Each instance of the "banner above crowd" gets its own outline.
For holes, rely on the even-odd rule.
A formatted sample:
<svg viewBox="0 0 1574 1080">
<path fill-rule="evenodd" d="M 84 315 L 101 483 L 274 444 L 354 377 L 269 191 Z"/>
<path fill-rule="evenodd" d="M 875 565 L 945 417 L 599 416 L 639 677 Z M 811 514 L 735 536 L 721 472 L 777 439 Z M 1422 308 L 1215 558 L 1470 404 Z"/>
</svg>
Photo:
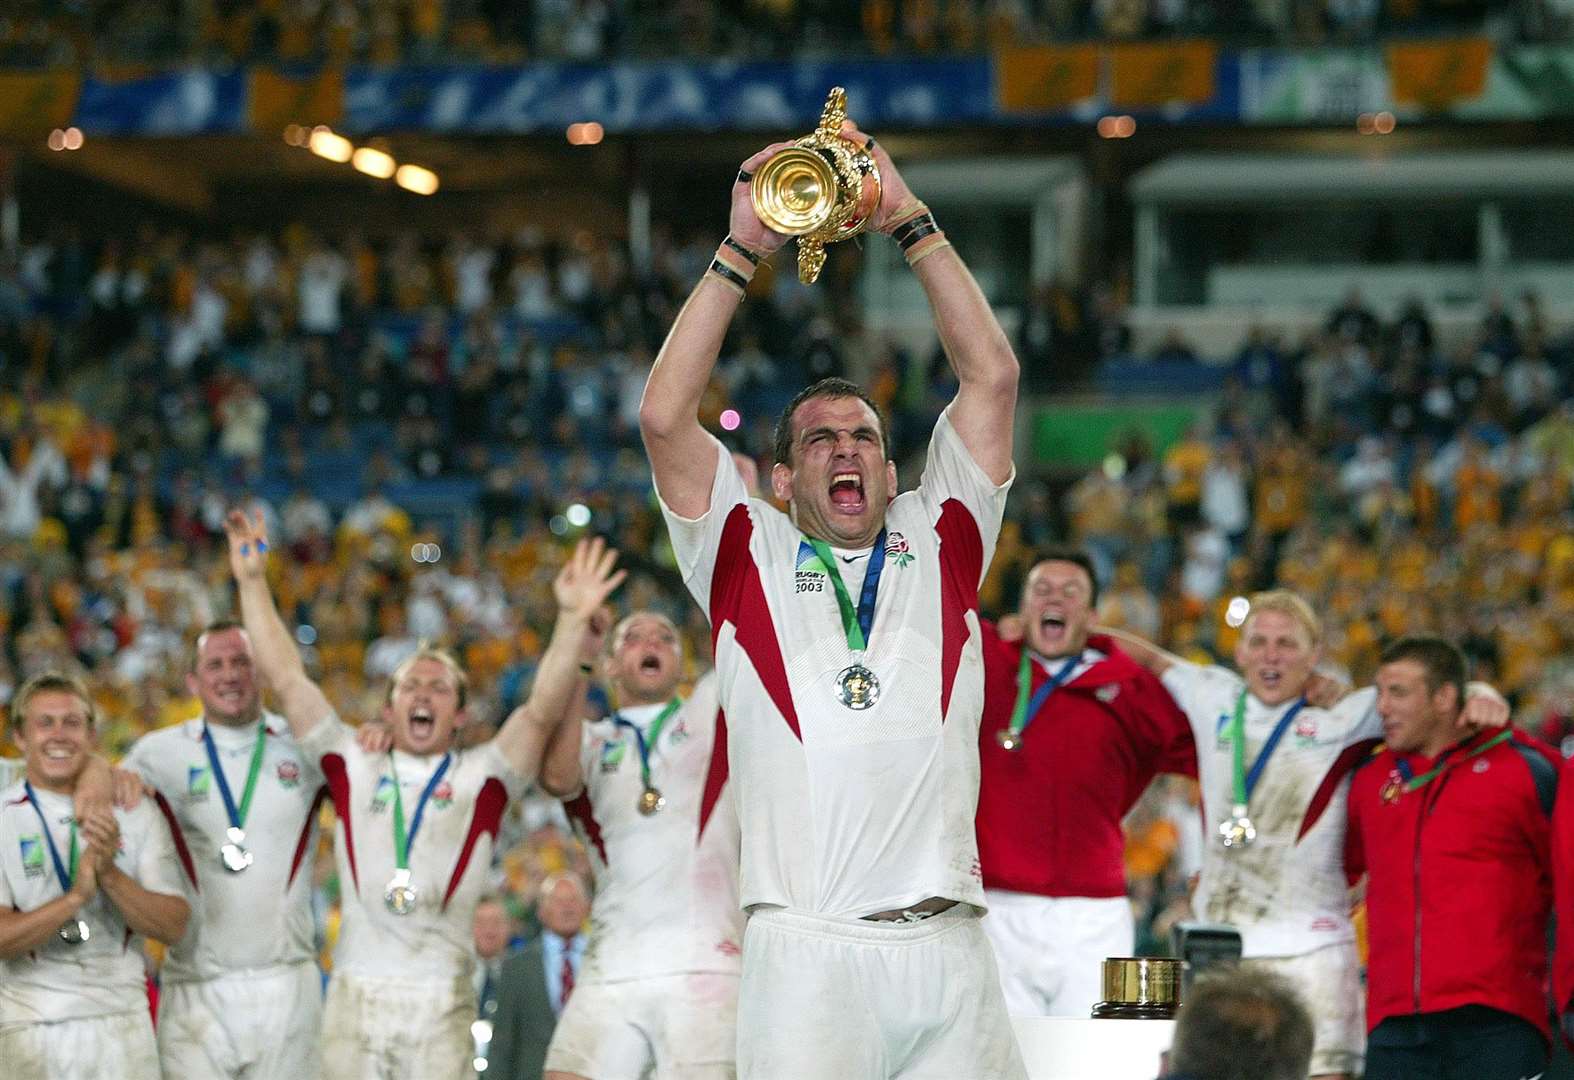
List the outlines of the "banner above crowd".
<svg viewBox="0 0 1574 1080">
<path fill-rule="evenodd" d="M 1207 41 L 1027 46 L 975 58 L 779 62 L 540 64 L 511 67 L 357 67 L 319 71 L 193 70 L 125 78 L 67 72 L 0 73 L 0 135 L 25 135 L 70 122 L 89 134 L 162 136 L 276 131 L 286 124 L 329 124 L 350 134 L 408 131 L 503 135 L 560 131 L 569 124 L 596 120 L 609 133 L 738 130 L 776 132 L 813 126 L 830 85 L 846 86 L 851 113 L 870 129 L 1079 124 L 1117 112 L 1174 123 L 1347 124 L 1361 114 L 1387 110 L 1402 119 L 1527 120 L 1574 113 L 1574 46 L 1495 47 L 1486 39 L 1448 39 L 1359 48 L 1304 50 L 1227 50 Z"/>
</svg>

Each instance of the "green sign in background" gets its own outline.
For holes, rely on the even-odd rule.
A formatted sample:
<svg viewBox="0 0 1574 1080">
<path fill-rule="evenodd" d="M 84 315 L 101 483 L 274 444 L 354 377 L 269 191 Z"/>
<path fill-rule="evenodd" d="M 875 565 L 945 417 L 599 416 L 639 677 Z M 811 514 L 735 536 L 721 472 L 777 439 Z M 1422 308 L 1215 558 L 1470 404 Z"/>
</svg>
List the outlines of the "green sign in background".
<svg viewBox="0 0 1574 1080">
<path fill-rule="evenodd" d="M 1197 416 L 1198 408 L 1195 404 L 1154 403 L 1123 403 L 1119 404 L 1057 404 L 1038 408 L 1033 415 L 1031 434 L 1033 464 L 1042 467 L 1091 466 L 1100 463 L 1106 455 L 1117 448 L 1127 433 L 1135 429 L 1145 434 L 1155 455 L 1160 455 L 1181 437 Z"/>
</svg>

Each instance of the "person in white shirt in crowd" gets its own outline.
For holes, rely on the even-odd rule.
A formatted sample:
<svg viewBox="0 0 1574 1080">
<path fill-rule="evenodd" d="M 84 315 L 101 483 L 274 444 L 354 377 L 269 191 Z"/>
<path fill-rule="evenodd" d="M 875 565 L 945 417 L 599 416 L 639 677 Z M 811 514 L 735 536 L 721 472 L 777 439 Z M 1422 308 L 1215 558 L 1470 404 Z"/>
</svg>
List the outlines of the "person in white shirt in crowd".
<svg viewBox="0 0 1574 1080">
<path fill-rule="evenodd" d="M 161 1073 L 146 993 L 142 944 L 144 936 L 172 945 L 182 939 L 189 915 L 171 825 L 149 801 L 131 810 L 74 810 L 73 800 L 96 745 L 96 710 L 86 686 L 72 676 L 46 671 L 23 684 L 13 702 L 13 737 L 25 754 L 25 777 L 0 792 L 0 1076 L 42 1080 L 159 1080 Z"/>
<path fill-rule="evenodd" d="M 1244 965 L 1289 979 L 1311 1008 L 1317 1036 L 1310 1075 L 1331 1080 L 1360 1075 L 1365 1045 L 1360 969 L 1344 864 L 1349 776 L 1382 740 L 1373 687 L 1337 699 L 1339 686 L 1310 687 L 1322 644 L 1321 622 L 1303 598 L 1282 589 L 1250 596 L 1235 655 L 1238 672 L 1189 662 L 1124 631 L 1107 630 L 1137 661 L 1156 673 L 1190 721 L 1196 746 L 1205 838 L 1201 870 L 1191 906 L 1203 921 L 1231 925 L 1241 932 Z M 1476 684 L 1462 724 L 1500 726 L 1508 720 L 1508 708 L 1492 688 Z"/>
<path fill-rule="evenodd" d="M 581 542 L 553 582 L 559 616 L 527 701 L 512 712 L 494 737 L 468 747 L 455 735 L 468 720 L 466 675 L 449 653 L 425 647 L 401 665 L 391 678 L 381 719 L 391 728 L 393 747 L 384 754 L 365 751 L 310 677 L 272 599 L 266 576 L 267 542 L 258 522 L 232 512 L 226 525 L 243 617 L 260 669 L 277 694 L 304 755 L 321 767 L 337 812 L 335 856 L 342 893 L 341 926 L 324 1013 L 323 1074 L 329 1080 L 459 1080 L 473 1075 L 472 1023 L 476 1020 L 472 919 L 488 877 L 503 811 L 536 776 L 545 744 L 564 717 L 579 679 L 577 660 L 590 619 L 625 576 L 601 540 Z"/>
<path fill-rule="evenodd" d="M 726 779 L 726 744 L 719 734 L 715 673 L 703 676 L 687 699 L 678 695 L 683 653 L 677 627 L 660 613 L 639 610 L 618 623 L 602 667 L 617 706 L 613 715 L 591 723 L 559 726 L 542 765 L 541 787 L 564 799 L 576 832 L 587 851 L 596 881 L 590 942 L 573 1000 L 560 1019 L 546 1061 L 546 1080 L 635 1080 L 649 1071 L 665 1080 L 730 1080 L 735 1075 L 736 1011 L 743 920 L 738 891 L 739 826 Z"/>
<path fill-rule="evenodd" d="M 186 687 L 203 705 L 200 717 L 146 734 L 134 744 L 122 765 L 156 790 L 179 823 L 193 880 L 186 894 L 196 914 L 191 931 L 168 951 L 161 975 L 160 1057 L 167 1075 L 255 1080 L 291 1080 L 318 1075 L 321 991 L 311 900 L 317 812 L 327 792 L 316 764 L 301 753 L 283 717 L 263 710 L 250 638 L 237 622 L 211 623 L 194 642 Z"/>
<path fill-rule="evenodd" d="M 984 686 L 976 590 L 993 553 L 1009 484 L 1018 363 L 983 294 L 923 203 L 914 198 L 884 148 L 848 125 L 843 135 L 871 149 L 883 183 L 870 231 L 895 238 L 925 291 L 960 390 L 935 427 L 919 489 L 899 495 L 885 425 L 863 390 L 846 380 L 824 379 L 797 395 L 778 425 L 771 489 L 790 513 L 751 497 L 723 445 L 700 425 L 697 411 L 754 268 L 786 240 L 760 223 L 750 199 L 751 172 L 787 143 L 769 147 L 745 162 L 732 191 L 731 230 L 677 318 L 647 382 L 640 426 L 682 576 L 713 626 L 719 699 L 726 714 L 729 770 L 736 775 L 741 839 L 740 900 L 747 912 L 738 1018 L 737 1072 L 753 1080 L 882 1076 L 1023 1080 L 1025 1076 L 989 944 L 977 921 L 985 906 L 973 822 L 979 783 L 978 735 Z"/>
</svg>

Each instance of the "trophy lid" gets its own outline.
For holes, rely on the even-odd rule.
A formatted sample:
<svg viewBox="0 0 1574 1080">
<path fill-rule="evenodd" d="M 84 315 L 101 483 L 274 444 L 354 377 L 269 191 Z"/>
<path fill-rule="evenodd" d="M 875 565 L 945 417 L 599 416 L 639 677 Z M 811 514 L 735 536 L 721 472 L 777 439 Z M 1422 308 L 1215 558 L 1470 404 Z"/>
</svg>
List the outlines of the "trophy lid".
<svg viewBox="0 0 1574 1080">
<path fill-rule="evenodd" d="M 1102 992 L 1104 1001 L 1125 1004 L 1178 1004 L 1181 996 L 1182 961 L 1172 958 L 1141 958 L 1117 957 L 1104 960 L 1102 971 Z"/>
</svg>

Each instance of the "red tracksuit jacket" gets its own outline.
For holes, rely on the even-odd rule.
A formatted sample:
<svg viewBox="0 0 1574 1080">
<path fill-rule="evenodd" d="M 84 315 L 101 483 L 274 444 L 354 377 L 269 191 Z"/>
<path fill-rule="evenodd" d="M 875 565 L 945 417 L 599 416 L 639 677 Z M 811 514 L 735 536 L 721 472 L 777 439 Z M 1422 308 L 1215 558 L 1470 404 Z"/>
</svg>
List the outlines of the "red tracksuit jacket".
<svg viewBox="0 0 1574 1080">
<path fill-rule="evenodd" d="M 1552 899 L 1551 821 L 1561 760 L 1552 748 L 1521 733 L 1471 759 L 1467 755 L 1498 733 L 1485 731 L 1431 758 L 1382 750 L 1356 771 L 1350 791 L 1345 866 L 1352 882 L 1366 872 L 1369 950 L 1367 1022 L 1369 1031 L 1389 1017 L 1482 1005 L 1520 1016 L 1548 1035 L 1546 932 Z M 1440 762 L 1444 770 L 1418 791 L 1402 792 L 1401 762 L 1418 778 Z"/>
<path fill-rule="evenodd" d="M 1022 748 L 1012 753 L 996 743 L 997 732 L 1009 725 L 1016 697 L 1021 644 L 1000 641 L 992 624 L 984 622 L 985 697 L 980 732 L 980 790 L 976 821 L 979 855 L 985 887 L 1055 897 L 1113 897 L 1126 895 L 1121 820 L 1158 771 L 1197 775 L 1195 748 L 1188 721 L 1157 678 L 1139 666 L 1108 637 L 1093 634 L 1087 644 L 1106 655 L 1090 669 L 1054 691 L 1026 731 Z M 1049 679 L 1041 666 L 1033 665 L 1032 690 Z"/>
</svg>

